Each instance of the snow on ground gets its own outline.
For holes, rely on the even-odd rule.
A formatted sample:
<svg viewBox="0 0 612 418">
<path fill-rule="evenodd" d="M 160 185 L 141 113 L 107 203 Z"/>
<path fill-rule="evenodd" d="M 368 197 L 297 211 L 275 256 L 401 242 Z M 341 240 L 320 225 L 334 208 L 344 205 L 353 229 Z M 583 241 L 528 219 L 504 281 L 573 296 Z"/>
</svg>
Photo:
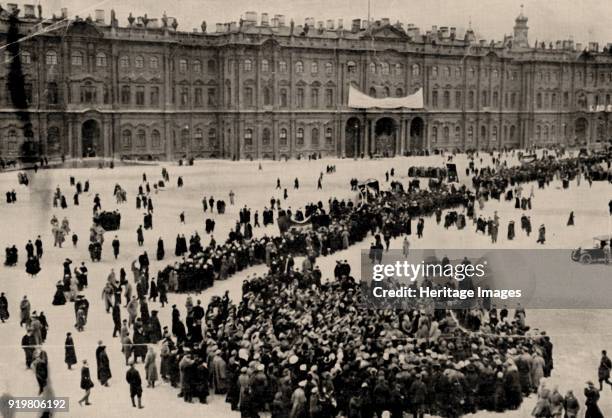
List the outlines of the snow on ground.
<svg viewBox="0 0 612 418">
<path fill-rule="evenodd" d="M 159 381 L 155 389 L 144 389 L 142 411 L 131 407 L 119 339 L 112 339 L 113 320 L 104 310 L 101 291 L 111 268 L 129 270 L 130 263 L 143 251 L 136 244 L 136 231 L 144 213 L 135 209 L 135 197 L 144 172 L 151 183 L 160 178 L 161 166 L 133 166 L 99 170 L 94 168 L 46 170 L 31 174 L 30 187 L 18 186 L 16 173 L 0 173 L 0 193 L 16 188 L 18 201 L 14 206 L 0 202 L 0 248 L 15 244 L 19 250 L 20 260 L 17 268 L 0 267 L 0 288 L 9 298 L 11 320 L 0 326 L 0 390 L 19 396 L 35 396 L 37 387 L 33 373 L 25 368 L 20 341 L 24 331 L 18 326 L 19 300 L 27 294 L 33 310 L 44 311 L 50 324 L 49 334 L 44 347 L 50 358 L 50 379 L 55 395 L 70 397 L 71 412 L 63 416 L 115 416 L 154 417 L 171 415 L 237 416 L 219 396 L 210 396 L 209 405 L 187 404 L 176 397 L 177 390 Z M 145 247 L 152 261 L 151 273 L 171 262 L 177 233 L 189 235 L 197 229 L 206 245 L 210 239 L 203 230 L 202 196 L 226 200 L 228 206 L 225 215 L 215 215 L 217 241 L 224 239 L 238 218 L 238 211 L 245 205 L 261 212 L 273 196 L 282 199 L 282 190 L 275 190 L 277 176 L 288 190 L 289 198 L 281 205 L 295 209 L 310 201 L 327 201 L 330 197 L 355 198 L 348 185 L 350 178 L 378 178 L 385 188 L 384 173 L 394 166 L 397 179 L 407 184 L 407 168 L 413 165 L 442 165 L 445 161 L 439 156 L 372 160 L 264 161 L 260 171 L 256 162 L 201 161 L 191 168 L 167 164 L 172 179 L 165 190 L 153 195 L 154 210 L 153 231 L 145 231 Z M 555 369 L 549 385 L 558 384 L 561 390 L 573 389 L 583 404 L 582 389 L 586 380 L 596 380 L 600 349 L 611 348 L 612 339 L 606 310 L 528 310 L 527 317 L 530 326 L 548 331 L 554 344 Z M 531 217 L 534 230 L 543 222 L 547 227 L 547 248 L 573 248 L 612 228 L 606 202 L 612 197 L 612 185 L 604 182 L 572 184 L 569 190 L 562 190 L 556 180 L 547 190 L 536 190 Z M 61 262 L 66 258 L 73 260 L 73 267 L 85 260 L 89 270 L 89 287 L 84 292 L 91 304 L 85 332 L 75 332 L 73 304 L 58 307 L 51 305 L 56 283 L 62 276 Z M 122 215 L 121 229 L 116 233 L 122 243 L 119 260 L 112 259 L 112 231 L 106 234 L 101 263 L 90 263 L 87 249 L 94 193 L 100 193 L 103 210 L 119 209 Z M 490 248 L 490 238 L 475 234 L 471 223 L 462 231 L 437 226 L 433 219 L 426 219 L 424 239 L 411 238 L 413 248 Z M 99 339 L 106 343 L 113 376 L 110 388 L 101 387 L 97 381 L 91 397 L 92 407 L 81 407 L 76 403 L 82 395 L 79 385 L 81 360 L 88 359 L 95 380 L 95 350 Z M 510 242 L 505 239 L 507 222 L 512 219 L 520 226 L 521 211 L 514 210 L 513 202 L 487 202 L 484 212 L 487 217 L 497 211 L 502 221 L 497 248 L 537 248 L 535 234 L 527 239 L 517 226 L 517 238 Z M 242 272 L 194 297 L 206 305 L 212 296 L 228 290 L 234 300 L 240 297 L 241 282 L 250 275 L 263 272 L 261 265 Z M 75 249 L 68 240 L 62 249 L 52 247 L 50 219 L 54 213 L 60 221 L 66 216 L 81 240 Z M 41 273 L 33 279 L 24 272 L 25 243 L 40 234 L 45 246 Z M 335 259 L 347 259 L 354 267 L 359 265 L 360 249 L 368 248 L 370 242 L 366 240 L 361 244 L 317 261 L 325 275 L 331 275 Z M 150 303 L 148 308 L 160 310 L 161 325 L 171 325 L 171 305 L 177 303 L 183 316 L 186 295 L 169 294 L 169 305 L 162 309 L 157 303 Z M 64 364 L 64 339 L 67 331 L 73 332 L 79 364 L 70 372 Z M 90 194 L 81 195 L 81 206 L 72 206 L 73 189 L 69 185 L 70 175 L 83 182 L 90 180 Z M 52 208 L 52 193 L 58 185 L 66 195 L 69 209 Z M 128 191 L 128 203 L 116 205 L 112 192 L 116 182 Z M 533 398 L 526 401 L 520 410 L 504 414 L 513 417 L 529 417 L 534 403 Z M 337 173 L 324 176 L 322 191 L 316 189 L 317 178 L 327 164 L 336 164 Z M 160 263 L 154 260 L 157 240 L 160 236 L 164 239 L 167 257 Z M 612 414 L 612 395 L 603 392 L 601 404 L 604 414 Z M 275 225 L 254 230 L 256 235 L 279 234 Z M 456 157 L 460 178 L 465 173 L 465 155 Z M 570 210 L 575 210 L 576 227 L 565 226 Z M 228 194 L 231 189 L 236 193 L 236 206 L 230 206 Z M 181 189 L 176 188 L 176 178 L 182 175 L 186 185 Z M 300 180 L 300 191 L 292 190 L 295 176 Z M 179 224 L 180 211 L 185 211 L 186 225 Z M 401 238 L 392 243 L 392 248 L 401 248 Z M 484 156 L 484 165 L 491 161 Z M 483 418 L 491 413 L 479 413 Z"/>
</svg>

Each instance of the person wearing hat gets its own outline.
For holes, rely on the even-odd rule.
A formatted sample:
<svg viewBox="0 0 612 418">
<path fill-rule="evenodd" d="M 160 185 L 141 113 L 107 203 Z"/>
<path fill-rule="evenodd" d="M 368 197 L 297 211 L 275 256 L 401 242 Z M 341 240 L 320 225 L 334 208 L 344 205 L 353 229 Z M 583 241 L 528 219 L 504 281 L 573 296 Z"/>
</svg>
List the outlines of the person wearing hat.
<svg viewBox="0 0 612 418">
<path fill-rule="evenodd" d="M 137 398 L 138 402 L 138 408 L 141 409 L 143 408 L 141 400 L 142 400 L 142 384 L 141 377 L 138 371 L 134 366 L 134 360 L 132 359 L 129 363 L 129 368 L 126 374 L 126 380 L 130 387 L 130 396 L 132 403 L 133 407 L 136 407 L 135 398 Z"/>
<path fill-rule="evenodd" d="M 612 382 L 609 381 L 610 376 L 610 372 L 612 368 L 612 362 L 608 356 L 606 350 L 602 350 L 602 355 L 598 369 L 598 374 L 599 388 L 600 392 L 603 388 L 603 382 L 608 383 L 612 388 Z"/>
<path fill-rule="evenodd" d="M 291 396 L 291 408 L 289 416 L 291 418 L 299 418 L 307 416 L 307 400 L 305 392 L 306 384 L 307 384 L 306 380 L 303 380 L 298 383 L 298 387 L 296 388 Z"/>
<path fill-rule="evenodd" d="M 101 384 L 108 387 L 108 381 L 112 376 L 110 368 L 110 364 L 108 356 L 105 350 L 105 345 L 99 340 L 98 345 L 96 350 L 97 372 L 97 377 Z"/>
<path fill-rule="evenodd" d="M 90 372 L 87 360 L 83 360 L 83 365 L 81 369 L 81 378 L 80 385 L 81 389 L 85 390 L 85 395 L 78 402 L 81 407 L 84 402 L 86 406 L 87 405 L 92 405 L 89 401 L 90 392 L 94 385 L 91 379 Z"/>
<path fill-rule="evenodd" d="M 569 390 L 564 398 L 563 403 L 565 411 L 565 418 L 577 418 L 579 409 L 580 409 L 580 405 L 578 401 L 573 393 L 573 391 Z"/>
<path fill-rule="evenodd" d="M 67 332 L 65 342 L 65 362 L 69 370 L 71 369 L 71 366 L 77 363 L 77 359 L 73 340 L 71 332 Z"/>
</svg>

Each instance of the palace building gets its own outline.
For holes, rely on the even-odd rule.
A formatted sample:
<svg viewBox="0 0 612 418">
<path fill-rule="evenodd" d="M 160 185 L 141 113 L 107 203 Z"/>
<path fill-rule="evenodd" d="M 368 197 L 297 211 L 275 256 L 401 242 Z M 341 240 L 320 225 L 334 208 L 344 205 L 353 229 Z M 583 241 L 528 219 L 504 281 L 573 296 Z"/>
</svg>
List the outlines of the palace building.
<svg viewBox="0 0 612 418">
<path fill-rule="evenodd" d="M 208 27 L 204 21 L 196 31 L 181 31 L 175 18 L 128 17 L 122 26 L 112 11 L 108 22 L 103 11 L 97 11 L 94 17 L 68 19 L 65 9 L 61 16 L 43 20 L 41 9 L 27 4 L 22 11 L 11 3 L 0 11 L 0 34 L 4 47 L 0 74 L 6 87 L 0 89 L 0 157 L 17 158 L 27 144 L 47 156 L 173 159 L 185 156 L 199 158 L 291 158 L 312 153 L 349 158 L 364 154 L 396 155 L 438 149 L 495 149 L 557 144 L 572 146 L 606 141 L 612 134 L 611 102 L 612 88 L 612 49 L 591 42 L 587 47 L 569 40 L 534 44 L 528 37 L 528 20 L 522 12 L 516 19 L 512 35 L 500 41 L 477 40 L 472 28 L 460 35 L 454 27 L 435 27 L 424 32 L 413 25 L 383 19 L 369 22 L 356 19 L 346 25 L 341 21 L 316 22 L 311 17 L 302 24 L 285 21 L 285 16 L 249 13 L 240 21 Z M 351 87 L 374 98 L 406 97 L 422 89 L 422 108 L 348 107 L 348 92 Z"/>
</svg>

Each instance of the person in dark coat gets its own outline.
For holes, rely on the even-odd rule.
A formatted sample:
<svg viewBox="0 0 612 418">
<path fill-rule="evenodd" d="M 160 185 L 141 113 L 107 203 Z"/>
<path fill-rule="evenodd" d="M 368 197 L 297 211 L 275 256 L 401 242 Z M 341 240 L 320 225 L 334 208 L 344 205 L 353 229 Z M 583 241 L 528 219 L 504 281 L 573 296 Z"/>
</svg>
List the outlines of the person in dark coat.
<svg viewBox="0 0 612 418">
<path fill-rule="evenodd" d="M 114 326 L 113 334 L 113 338 L 115 338 L 119 332 L 120 335 L 121 329 L 121 316 L 120 305 L 119 303 L 115 303 L 112 310 L 112 315 Z"/>
<path fill-rule="evenodd" d="M 152 300 L 156 302 L 159 295 L 157 285 L 154 279 L 151 279 L 151 282 L 149 288 L 149 300 Z"/>
<path fill-rule="evenodd" d="M 136 407 L 135 398 L 137 398 L 138 402 L 138 408 L 141 409 L 143 408 L 141 401 L 142 397 L 142 384 L 141 377 L 138 371 L 134 367 L 134 362 L 132 359 L 130 362 L 130 366 L 126 374 L 126 380 L 130 387 L 130 396 L 132 403 L 133 407 Z"/>
<path fill-rule="evenodd" d="M 509 240 L 513 240 L 515 236 L 515 225 L 514 221 L 510 221 L 508 225 L 507 239 Z"/>
<path fill-rule="evenodd" d="M 4 292 L 0 293 L 0 321 L 3 323 L 7 320 L 9 319 L 8 302 Z"/>
<path fill-rule="evenodd" d="M 46 387 L 48 382 L 48 360 L 46 352 L 41 350 L 38 355 L 38 356 L 34 362 L 36 379 L 39 386 L 39 395 L 41 395 Z"/>
<path fill-rule="evenodd" d="M 567 226 L 574 226 L 574 213 L 575 212 L 571 211 L 567 222 Z"/>
<path fill-rule="evenodd" d="M 546 238 L 546 229 L 544 225 L 545 224 L 542 224 L 539 229 L 538 234 L 538 239 L 536 242 L 540 244 L 545 244 Z"/>
<path fill-rule="evenodd" d="M 96 350 L 97 370 L 97 377 L 101 384 L 108 387 L 108 381 L 112 376 L 108 356 L 105 350 L 106 346 L 101 343 L 103 342 L 99 340 L 98 347 Z"/>
<path fill-rule="evenodd" d="M 81 380 L 80 385 L 81 389 L 85 390 L 85 396 L 78 401 L 79 405 L 85 404 L 86 405 L 92 405 L 89 401 L 90 392 L 92 387 L 93 389 L 94 384 L 91 379 L 90 371 L 88 365 L 87 360 L 83 360 L 83 365 L 81 371 Z"/>
<path fill-rule="evenodd" d="M 25 361 L 27 368 L 31 368 L 32 363 L 34 359 L 34 354 L 35 350 L 36 340 L 33 334 L 32 330 L 28 330 L 26 334 L 22 338 L 22 347 L 24 351 L 25 355 Z"/>
<path fill-rule="evenodd" d="M 157 259 L 158 261 L 163 259 L 165 256 L 165 252 L 164 243 L 161 237 L 160 237 L 157 244 Z"/>
<path fill-rule="evenodd" d="M 118 256 L 120 251 L 120 241 L 119 241 L 117 236 L 115 236 L 112 242 L 113 253 L 115 258 L 116 260 Z"/>
<path fill-rule="evenodd" d="M 65 362 L 69 370 L 73 365 L 77 363 L 77 359 L 73 340 L 72 335 L 69 331 L 66 335 L 65 346 Z"/>
<path fill-rule="evenodd" d="M 587 382 L 588 387 L 584 389 L 584 394 L 586 398 L 585 404 L 586 408 L 585 418 L 604 418 L 604 416 L 599 408 L 597 403 L 600 397 L 599 389 L 598 391 L 592 382 Z"/>
<path fill-rule="evenodd" d="M 602 350 L 602 355 L 598 369 L 598 374 L 599 388 L 600 392 L 603 388 L 603 383 L 606 383 L 612 387 L 612 382 L 609 380 L 612 367 L 612 362 L 608 356 L 606 350 Z"/>
</svg>

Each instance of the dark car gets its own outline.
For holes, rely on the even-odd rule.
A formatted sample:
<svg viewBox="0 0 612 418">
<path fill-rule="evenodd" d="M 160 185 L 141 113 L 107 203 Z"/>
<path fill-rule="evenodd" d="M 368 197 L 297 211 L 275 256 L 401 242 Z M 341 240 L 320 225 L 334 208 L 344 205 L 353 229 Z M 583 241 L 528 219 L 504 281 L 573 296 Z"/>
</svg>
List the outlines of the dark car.
<svg viewBox="0 0 612 418">
<path fill-rule="evenodd" d="M 593 248 L 584 248 L 580 247 L 572 251 L 571 257 L 573 261 L 579 262 L 585 264 L 605 263 L 609 262 L 605 254 L 604 247 L 612 245 L 612 234 L 597 236 L 593 238 L 594 243 Z"/>
</svg>

